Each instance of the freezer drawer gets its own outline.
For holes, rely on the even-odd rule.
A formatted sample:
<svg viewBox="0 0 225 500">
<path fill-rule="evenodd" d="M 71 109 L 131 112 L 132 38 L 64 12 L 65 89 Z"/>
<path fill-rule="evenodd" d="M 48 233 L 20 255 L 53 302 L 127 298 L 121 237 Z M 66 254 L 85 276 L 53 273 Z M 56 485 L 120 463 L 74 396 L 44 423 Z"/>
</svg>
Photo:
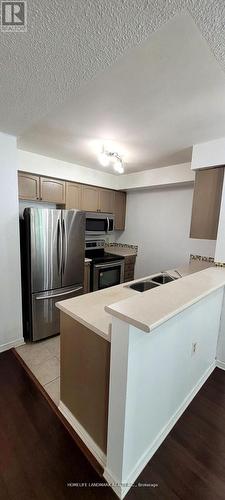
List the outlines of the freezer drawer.
<svg viewBox="0 0 225 500">
<path fill-rule="evenodd" d="M 67 299 L 83 294 L 83 284 L 70 287 L 66 287 L 45 292 L 40 292 L 32 295 L 32 338 L 31 340 L 35 341 L 39 340 L 58 334 L 60 330 L 60 320 L 59 311 L 54 305 L 61 300 Z"/>
</svg>

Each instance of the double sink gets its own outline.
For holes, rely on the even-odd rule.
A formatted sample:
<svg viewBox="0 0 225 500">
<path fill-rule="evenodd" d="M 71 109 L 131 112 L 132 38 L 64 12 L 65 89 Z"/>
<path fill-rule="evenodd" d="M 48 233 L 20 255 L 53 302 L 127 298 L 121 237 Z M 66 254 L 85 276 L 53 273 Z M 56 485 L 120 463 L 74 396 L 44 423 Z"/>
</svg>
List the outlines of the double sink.
<svg viewBox="0 0 225 500">
<path fill-rule="evenodd" d="M 150 279 L 148 279 L 134 283 L 135 284 L 128 285 L 128 287 L 137 291 L 142 292 L 149 290 L 163 284 L 165 284 L 175 280 L 179 278 L 173 277 L 168 274 L 164 273 L 161 274 L 157 275 Z"/>
</svg>

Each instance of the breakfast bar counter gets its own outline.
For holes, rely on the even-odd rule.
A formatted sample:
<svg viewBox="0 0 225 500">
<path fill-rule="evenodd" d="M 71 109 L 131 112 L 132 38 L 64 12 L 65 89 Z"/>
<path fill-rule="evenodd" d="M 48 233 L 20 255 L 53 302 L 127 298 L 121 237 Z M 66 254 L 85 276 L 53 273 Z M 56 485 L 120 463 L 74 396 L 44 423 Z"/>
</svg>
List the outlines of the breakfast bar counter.
<svg viewBox="0 0 225 500">
<path fill-rule="evenodd" d="M 143 331 L 148 333 L 178 313 L 197 302 L 219 288 L 224 287 L 225 283 L 225 269 L 212 267 L 176 280 L 163 285 L 160 285 L 152 289 L 138 295 L 105 307 L 106 312 L 136 327 Z"/>
<path fill-rule="evenodd" d="M 128 318 L 132 324 L 137 325 L 144 331 L 150 331 L 150 326 L 169 315 L 174 313 L 182 307 L 186 307 L 190 301 L 195 300 L 203 293 L 203 289 L 207 291 L 207 276 L 204 275 L 187 282 L 183 282 L 184 278 L 203 269 L 208 263 L 191 262 L 191 263 L 176 269 L 184 276 L 181 283 L 177 280 L 166 285 L 160 286 L 143 294 L 128 287 L 130 284 L 141 281 L 140 279 L 101 290 L 59 302 L 56 305 L 60 310 L 105 339 L 110 342 L 111 338 L 111 316 L 114 315 L 124 319 Z M 217 268 L 213 267 L 218 272 L 215 276 L 216 283 L 220 283 L 225 275 L 225 271 Z M 150 279 L 158 273 L 143 278 L 141 280 Z M 170 270 L 171 275 L 178 276 L 174 270 Z M 156 307 L 153 308 L 152 304 L 157 302 Z M 140 310 L 136 307 L 139 303 Z"/>
<path fill-rule="evenodd" d="M 124 498 L 129 489 L 201 387 L 218 364 L 220 353 L 225 351 L 225 304 L 224 300 L 225 270 L 214 265 L 196 272 L 197 263 L 188 265 L 168 272 L 166 282 L 170 276 L 178 279 L 154 287 L 142 293 L 129 287 L 145 280 L 157 280 L 156 274 L 135 281 L 60 302 L 56 305 L 60 309 L 61 327 L 61 381 L 59 409 L 103 468 L 105 478 L 119 498 Z"/>
</svg>

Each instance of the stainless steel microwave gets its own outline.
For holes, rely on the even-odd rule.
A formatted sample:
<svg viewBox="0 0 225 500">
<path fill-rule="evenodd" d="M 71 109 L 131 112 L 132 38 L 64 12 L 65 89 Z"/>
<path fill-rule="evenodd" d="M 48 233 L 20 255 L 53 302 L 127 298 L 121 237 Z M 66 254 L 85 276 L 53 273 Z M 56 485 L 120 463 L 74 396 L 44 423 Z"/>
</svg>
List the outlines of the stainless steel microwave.
<svg viewBox="0 0 225 500">
<path fill-rule="evenodd" d="M 86 235 L 101 235 L 110 233 L 114 231 L 114 215 L 112 214 L 103 213 L 91 212 L 86 212 Z"/>
</svg>

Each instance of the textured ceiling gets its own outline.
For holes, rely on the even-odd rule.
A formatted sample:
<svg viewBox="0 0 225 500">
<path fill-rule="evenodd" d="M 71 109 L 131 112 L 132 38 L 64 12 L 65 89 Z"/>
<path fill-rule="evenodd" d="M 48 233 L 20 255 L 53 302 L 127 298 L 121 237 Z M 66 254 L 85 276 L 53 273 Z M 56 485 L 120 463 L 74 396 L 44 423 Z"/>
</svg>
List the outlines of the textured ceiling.
<svg viewBox="0 0 225 500">
<path fill-rule="evenodd" d="M 74 1 L 68 0 L 28 0 L 28 26 L 27 33 L 0 33 L 0 81 L 1 85 L 0 100 L 0 130 L 16 134 L 21 132 L 71 95 L 87 80 L 93 78 L 102 69 L 112 64 L 128 49 L 148 39 L 151 34 L 184 8 L 188 9 L 217 59 L 225 71 L 225 0 L 78 0 Z"/>
<path fill-rule="evenodd" d="M 0 33 L 0 82 L 1 86 L 0 99 L 1 112 L 0 119 L 0 130 L 18 135 L 30 127 L 65 101 L 75 96 L 84 84 L 98 75 L 103 70 L 113 65 L 129 49 L 141 44 L 149 39 L 151 35 L 184 9 L 188 10 L 222 69 L 225 70 L 225 0 L 150 0 L 82 0 L 76 1 L 62 0 L 28 0 L 28 26 L 27 33 Z"/>
<path fill-rule="evenodd" d="M 138 171 L 190 161 L 193 144 L 219 137 L 225 133 L 225 75 L 212 55 L 190 15 L 182 14 L 174 18 L 151 36 L 147 42 L 129 51 L 115 63 L 104 71 L 99 76 L 82 86 L 75 96 L 40 121 L 21 136 L 17 142 L 20 148 L 71 162 L 76 162 L 84 166 L 100 169 L 98 154 L 104 145 L 110 151 L 115 151 L 122 155 L 126 172 Z M 114 171 L 112 166 L 107 169 Z"/>
</svg>

